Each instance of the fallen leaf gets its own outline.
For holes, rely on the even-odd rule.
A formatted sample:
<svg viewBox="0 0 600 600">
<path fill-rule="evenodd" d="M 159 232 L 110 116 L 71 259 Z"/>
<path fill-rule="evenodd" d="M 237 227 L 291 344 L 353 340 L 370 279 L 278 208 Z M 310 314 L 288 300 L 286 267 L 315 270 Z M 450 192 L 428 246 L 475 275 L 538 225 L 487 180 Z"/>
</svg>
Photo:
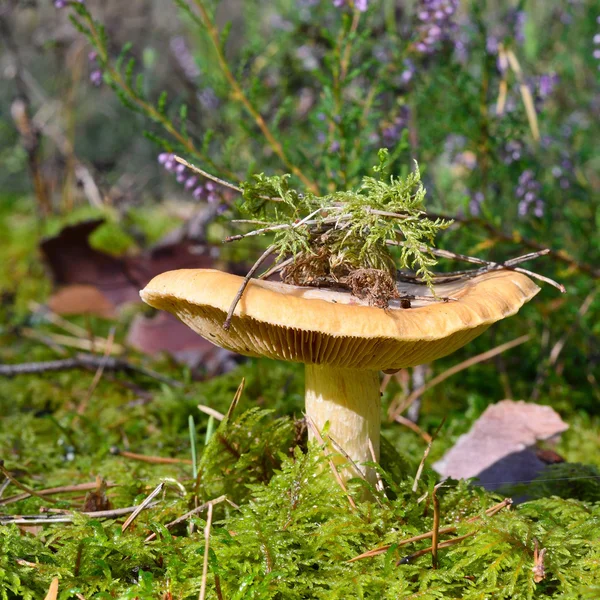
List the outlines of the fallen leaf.
<svg viewBox="0 0 600 600">
<path fill-rule="evenodd" d="M 215 267 L 218 259 L 218 248 L 201 242 L 182 240 L 171 243 L 162 243 L 138 255 L 117 257 L 95 249 L 90 245 L 89 236 L 105 221 L 101 219 L 95 219 L 64 227 L 57 236 L 43 240 L 40 247 L 56 286 L 82 285 L 95 287 L 115 309 L 124 303 L 139 302 L 139 292 L 154 276 L 167 270 L 189 268 L 206 268 Z M 88 309 L 99 304 L 98 297 L 84 306 Z M 60 305 L 60 301 L 53 296 L 52 300 Z M 106 311 L 106 307 L 102 303 L 100 311 Z M 69 304 L 74 304 L 74 300 L 69 297 Z"/>
<path fill-rule="evenodd" d="M 82 284 L 73 284 L 62 287 L 48 300 L 47 305 L 50 310 L 55 313 L 63 316 L 88 314 L 100 316 L 109 319 L 116 317 L 116 308 L 113 302 L 95 286 Z"/>
<path fill-rule="evenodd" d="M 460 437 L 454 446 L 433 467 L 441 476 L 459 479 L 478 478 L 478 484 L 487 489 L 497 489 L 501 485 L 534 479 L 547 465 L 543 453 L 539 456 L 535 444 L 539 441 L 548 440 L 567 430 L 568 426 L 552 408 L 522 401 L 503 400 L 487 408 L 468 433 Z"/>
<path fill-rule="evenodd" d="M 129 346 L 154 357 L 162 352 L 167 352 L 179 362 L 187 365 L 194 370 L 201 368 L 210 376 L 225 372 L 235 366 L 237 355 L 216 346 L 199 336 L 169 313 L 162 311 L 151 317 L 146 317 L 142 315 L 136 315 L 131 324 L 126 341 Z"/>
<path fill-rule="evenodd" d="M 49 309 L 60 315 L 91 314 L 109 318 L 115 317 L 121 304 L 140 302 L 139 291 L 156 275 L 168 270 L 188 268 L 223 268 L 234 272 L 240 271 L 245 273 L 243 265 L 237 267 L 220 263 L 219 249 L 202 241 L 206 219 L 196 222 L 191 219 L 188 225 L 167 236 L 153 248 L 134 256 L 116 257 L 90 247 L 89 236 L 105 221 L 97 219 L 65 227 L 57 236 L 43 240 L 40 246 L 54 282 L 59 288 L 48 302 Z M 128 345 L 142 352 L 153 356 L 166 351 L 178 361 L 209 376 L 225 372 L 236 365 L 236 355 L 212 345 L 169 314 L 162 312 L 151 318 L 139 315 L 134 318 L 127 336 Z"/>
</svg>

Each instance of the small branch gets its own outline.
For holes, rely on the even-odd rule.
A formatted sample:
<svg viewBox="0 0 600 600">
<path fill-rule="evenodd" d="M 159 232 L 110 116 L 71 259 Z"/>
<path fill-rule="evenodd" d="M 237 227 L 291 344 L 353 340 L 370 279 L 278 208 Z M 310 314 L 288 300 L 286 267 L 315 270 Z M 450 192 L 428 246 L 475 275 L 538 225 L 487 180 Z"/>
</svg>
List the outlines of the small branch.
<svg viewBox="0 0 600 600">
<path fill-rule="evenodd" d="M 90 368 L 97 369 L 101 366 L 106 370 L 116 371 L 137 372 L 172 386 L 178 387 L 182 387 L 182 383 L 162 375 L 152 370 L 134 365 L 125 360 L 112 357 L 106 357 L 88 354 L 78 354 L 72 358 L 47 361 L 15 364 L 11 365 L 4 364 L 0 366 L 0 376 L 12 377 L 13 376 L 27 374 L 39 374 L 48 372 L 59 371 L 83 368 Z"/>
<path fill-rule="evenodd" d="M 545 282 L 565 293 L 566 289 L 563 285 L 547 277 L 531 271 L 514 266 L 521 263 L 550 253 L 550 249 L 545 249 L 498 263 L 445 250 L 424 246 L 419 248 L 422 252 L 426 252 L 438 257 L 454 260 L 458 260 L 474 264 L 483 265 L 483 268 L 470 271 L 461 271 L 450 274 L 434 274 L 434 282 L 437 277 L 442 278 L 464 276 L 476 276 L 491 271 L 504 269 L 511 270 L 525 274 L 532 278 Z M 397 240 L 387 240 L 385 244 L 396 246 L 405 247 L 407 243 Z"/>
<path fill-rule="evenodd" d="M 476 364 L 490 359 L 499 354 L 529 341 L 530 335 L 525 335 L 500 345 L 490 350 L 470 358 L 448 369 L 413 391 L 405 400 L 400 399 L 394 400 L 390 405 L 388 412 L 389 420 L 396 420 L 402 411 L 414 401 L 418 397 L 436 385 L 448 378 Z"/>
<path fill-rule="evenodd" d="M 0 459 L 0 472 L 14 485 L 25 492 L 29 496 L 35 496 L 50 503 L 55 504 L 57 503 L 57 500 L 49 498 L 42 494 L 26 486 L 15 479 L 4 465 L 4 461 Z"/>
<path fill-rule="evenodd" d="M 153 499 L 161 492 L 164 486 L 164 482 L 162 482 L 155 487 L 155 488 L 133 512 L 123 524 L 122 527 L 122 532 L 125 532 L 138 515 L 146 508 L 151 504 Z"/>
<path fill-rule="evenodd" d="M 164 528 L 170 529 L 179 524 L 186 521 L 191 517 L 203 511 L 210 505 L 215 505 L 224 501 L 226 501 L 235 508 L 240 508 L 228 499 L 224 494 L 199 506 L 193 509 L 171 522 L 166 524 Z M 145 540 L 146 543 L 152 541 L 157 538 L 157 533 L 151 533 Z"/>
<path fill-rule="evenodd" d="M 0 516 L 0 524 L 37 525 L 41 525 L 59 523 L 72 523 L 76 515 L 62 514 L 58 516 L 50 514 L 46 516 L 37 514 L 36 515 Z M 76 514 L 93 518 L 112 519 L 128 514 L 132 513 L 140 507 L 138 506 L 102 511 L 84 512 L 77 512 Z M 152 508 L 159 503 L 152 503 L 144 507 L 147 509 Z"/>
<path fill-rule="evenodd" d="M 416 493 L 418 486 L 419 481 L 427 458 L 431 449 L 433 443 L 437 435 L 446 421 L 445 416 L 437 429 L 431 437 L 431 439 L 427 446 L 425 450 L 417 471 L 413 485 L 412 489 L 413 493 Z"/>
<path fill-rule="evenodd" d="M 206 414 L 212 417 L 218 421 L 222 421 L 225 417 L 226 416 L 222 413 L 211 407 L 204 405 L 198 405 L 198 409 L 205 414 Z"/>
<path fill-rule="evenodd" d="M 84 491 L 95 490 L 98 486 L 97 482 L 91 482 L 89 483 L 80 484 L 69 486 L 61 486 L 37 491 L 37 496 L 43 496 L 66 493 L 75 493 Z M 31 496 L 29 492 L 21 494 L 8 497 L 0 500 L 0 505 L 5 505 L 21 501 Z M 106 484 L 106 488 L 112 488 L 117 486 L 117 483 L 107 482 Z M 4 483 L 9 483 L 12 481 L 7 478 Z"/>
<path fill-rule="evenodd" d="M 432 544 L 431 550 L 432 556 L 432 566 L 435 570 L 439 567 L 438 554 L 439 527 L 440 523 L 440 506 L 439 499 L 437 496 L 437 491 L 443 483 L 440 483 L 433 487 L 432 495 L 433 513 Z"/>
<path fill-rule="evenodd" d="M 399 414 L 395 415 L 393 420 L 405 426 L 422 437 L 424 441 L 428 444 L 432 442 L 432 436 L 423 430 L 415 423 L 409 419 Z M 406 408 L 406 404 L 404 402 L 402 407 Z"/>
<path fill-rule="evenodd" d="M 230 327 L 233 314 L 237 305 L 241 299 L 247 285 L 254 274 L 267 257 L 273 253 L 275 247 L 271 244 L 267 249 L 254 264 L 245 277 L 230 307 L 225 321 L 223 324 L 223 329 L 228 330 Z"/>
<path fill-rule="evenodd" d="M 176 155 L 174 155 L 175 160 L 179 163 L 183 165 L 192 171 L 223 186 L 233 190 L 241 194 L 244 192 L 240 187 L 225 180 L 219 178 L 213 175 L 190 163 L 184 159 Z"/>
<path fill-rule="evenodd" d="M 155 456 L 139 454 L 127 451 L 121 450 L 117 447 L 112 446 L 110 450 L 110 454 L 117 456 L 152 464 L 192 464 L 192 461 L 188 459 Z"/>
<path fill-rule="evenodd" d="M 199 600 L 205 600 L 207 576 L 208 574 L 208 564 L 210 540 L 210 536 L 213 512 L 213 503 L 208 503 L 208 511 L 206 525 L 204 531 L 205 542 L 203 562 L 203 570 L 202 574 L 201 587 L 199 595 Z"/>
<path fill-rule="evenodd" d="M 383 554 L 389 550 L 393 544 L 387 544 L 368 551 L 349 560 L 348 563 L 353 562 L 367 558 L 371 558 Z M 433 536 L 433 530 L 426 533 L 421 534 L 399 541 L 394 545 L 402 546 L 434 537 Z M 485 510 L 484 515 L 490 517 L 496 514 L 505 507 L 512 505 L 512 499 L 507 498 L 499 503 Z M 454 533 L 458 530 L 458 525 L 452 525 L 439 529 L 438 534 L 442 535 L 450 533 Z M 481 515 L 475 515 L 464 521 L 467 523 L 473 523 L 481 519 Z M 438 549 L 442 546 L 438 544 Z M 457 541 L 459 538 L 455 538 Z"/>
</svg>

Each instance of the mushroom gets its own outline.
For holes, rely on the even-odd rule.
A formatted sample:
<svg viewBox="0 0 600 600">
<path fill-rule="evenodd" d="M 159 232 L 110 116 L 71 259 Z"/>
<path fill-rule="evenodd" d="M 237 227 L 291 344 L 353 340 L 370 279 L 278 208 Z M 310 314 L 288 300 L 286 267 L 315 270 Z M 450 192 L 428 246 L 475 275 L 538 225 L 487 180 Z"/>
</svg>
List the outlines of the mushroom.
<svg viewBox="0 0 600 600">
<path fill-rule="evenodd" d="M 203 337 L 217 345 L 243 355 L 305 363 L 305 413 L 320 431 L 329 423 L 328 434 L 358 467 L 370 482 L 375 482 L 375 471 L 363 464 L 373 460 L 368 441 L 379 458 L 380 420 L 380 386 L 379 371 L 392 371 L 429 362 L 449 354 L 471 341 L 495 322 L 514 314 L 540 290 L 526 275 L 510 270 L 493 270 L 471 278 L 463 278 L 436 285 L 437 296 L 451 298 L 447 301 L 436 301 L 426 285 L 398 282 L 399 292 L 414 298 L 411 308 L 402 308 L 400 300 L 392 301 L 387 309 L 376 308 L 344 291 L 295 286 L 279 282 L 251 279 L 233 313 L 230 327 L 226 330 L 222 325 L 244 278 L 215 270 L 200 269 L 171 271 L 158 275 L 140 293 L 143 300 L 155 308 L 169 311 Z M 351 476 L 348 468 L 344 476 Z"/>
</svg>

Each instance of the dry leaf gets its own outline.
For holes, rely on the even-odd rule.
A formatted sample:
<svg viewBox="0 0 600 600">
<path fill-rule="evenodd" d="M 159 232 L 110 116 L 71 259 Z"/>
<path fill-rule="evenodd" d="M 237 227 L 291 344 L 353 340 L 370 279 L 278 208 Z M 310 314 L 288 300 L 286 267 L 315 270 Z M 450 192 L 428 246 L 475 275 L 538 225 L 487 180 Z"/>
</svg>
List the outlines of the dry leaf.
<svg viewBox="0 0 600 600">
<path fill-rule="evenodd" d="M 443 476 L 458 479 L 478 478 L 479 484 L 488 489 L 498 489 L 499 485 L 534 479 L 547 465 L 543 455 L 539 456 L 535 447 L 536 442 L 550 439 L 567 430 L 568 426 L 552 408 L 522 401 L 504 400 L 487 408 L 468 433 L 460 437 L 454 447 L 447 452 L 442 459 L 433 465 L 434 469 Z"/>
</svg>

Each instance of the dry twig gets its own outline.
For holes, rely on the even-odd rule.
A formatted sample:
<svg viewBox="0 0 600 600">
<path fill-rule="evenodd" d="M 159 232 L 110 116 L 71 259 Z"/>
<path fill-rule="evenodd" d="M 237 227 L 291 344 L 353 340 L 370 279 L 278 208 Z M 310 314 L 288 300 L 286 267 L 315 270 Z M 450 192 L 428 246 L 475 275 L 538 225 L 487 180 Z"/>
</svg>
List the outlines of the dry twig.
<svg viewBox="0 0 600 600">
<path fill-rule="evenodd" d="M 490 359 L 499 354 L 515 347 L 529 341 L 530 335 L 525 335 L 500 345 L 490 350 L 470 358 L 448 369 L 413 391 L 404 399 L 399 398 L 392 402 L 388 410 L 388 416 L 389 420 L 398 420 L 399 415 L 411 404 L 413 400 L 446 379 L 472 366 Z"/>
</svg>

